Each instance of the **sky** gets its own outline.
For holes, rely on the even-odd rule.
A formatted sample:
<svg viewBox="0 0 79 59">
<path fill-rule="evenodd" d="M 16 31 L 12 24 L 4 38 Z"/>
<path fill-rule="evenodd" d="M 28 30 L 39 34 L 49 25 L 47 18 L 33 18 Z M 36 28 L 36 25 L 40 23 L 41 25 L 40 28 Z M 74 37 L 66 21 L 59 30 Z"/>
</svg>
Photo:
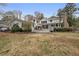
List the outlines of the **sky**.
<svg viewBox="0 0 79 59">
<path fill-rule="evenodd" d="M 0 6 L 0 9 L 3 9 L 5 11 L 14 10 L 18 10 L 22 11 L 22 14 L 25 15 L 30 14 L 34 15 L 34 12 L 37 11 L 38 11 L 44 14 L 45 17 L 56 16 L 57 11 L 60 7 L 60 9 L 64 8 L 65 4 L 66 3 L 9 3 L 5 6 Z"/>
</svg>

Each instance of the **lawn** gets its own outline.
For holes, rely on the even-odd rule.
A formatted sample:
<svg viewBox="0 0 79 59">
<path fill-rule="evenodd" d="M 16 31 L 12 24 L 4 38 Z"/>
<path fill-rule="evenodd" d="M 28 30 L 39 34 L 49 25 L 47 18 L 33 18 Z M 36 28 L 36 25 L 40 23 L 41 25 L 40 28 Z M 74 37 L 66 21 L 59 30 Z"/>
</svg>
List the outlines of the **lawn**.
<svg viewBox="0 0 79 59">
<path fill-rule="evenodd" d="M 60 32 L 46 33 L 8 33 L 0 32 L 0 55 L 5 56 L 3 55 L 12 56 L 32 56 L 30 55 L 37 56 L 71 56 L 76 55 L 74 56 L 79 56 L 79 33 L 64 32 Z"/>
</svg>

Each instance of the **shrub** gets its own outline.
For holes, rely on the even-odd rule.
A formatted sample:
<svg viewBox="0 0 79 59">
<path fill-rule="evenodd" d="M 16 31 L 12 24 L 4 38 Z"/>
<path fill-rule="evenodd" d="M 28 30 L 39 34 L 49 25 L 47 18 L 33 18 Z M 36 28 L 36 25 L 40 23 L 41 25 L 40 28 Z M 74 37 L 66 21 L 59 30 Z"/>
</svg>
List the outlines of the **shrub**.
<svg viewBox="0 0 79 59">
<path fill-rule="evenodd" d="M 73 28 L 55 28 L 54 31 L 61 32 L 69 32 L 74 31 Z"/>
<path fill-rule="evenodd" d="M 23 22 L 22 28 L 24 32 L 31 32 L 31 27 L 32 23 L 30 22 Z"/>
<path fill-rule="evenodd" d="M 22 29 L 16 24 L 14 24 L 11 30 L 11 32 L 22 32 Z"/>
</svg>

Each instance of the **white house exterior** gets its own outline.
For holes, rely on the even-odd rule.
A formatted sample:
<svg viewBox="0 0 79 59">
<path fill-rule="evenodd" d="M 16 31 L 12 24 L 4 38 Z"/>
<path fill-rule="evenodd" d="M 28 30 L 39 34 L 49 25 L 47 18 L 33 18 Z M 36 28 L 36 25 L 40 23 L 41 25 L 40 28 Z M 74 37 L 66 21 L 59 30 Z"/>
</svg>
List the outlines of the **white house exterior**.
<svg viewBox="0 0 79 59">
<path fill-rule="evenodd" d="M 22 27 L 22 20 L 15 20 L 11 21 L 11 23 L 9 25 L 10 30 L 13 26 L 13 25 L 17 24 L 21 29 Z"/>
<path fill-rule="evenodd" d="M 22 20 L 14 19 L 12 20 L 7 21 L 5 20 L 0 20 L 0 31 L 2 28 L 11 29 L 12 29 L 13 25 L 17 24 L 21 29 L 22 27 Z"/>
<path fill-rule="evenodd" d="M 3 17 L 2 18 L 0 14 L 0 29 L 5 29 L 6 28 L 11 29 L 15 23 L 16 24 L 21 28 L 22 28 L 22 19 L 21 21 L 18 17 L 18 13 L 14 12 L 15 13 L 11 12 L 7 12 L 3 15 L 5 16 Z M 4 17 L 7 17 L 12 18 L 8 20 L 4 19 Z M 19 17 L 20 17 L 20 16 L 19 15 Z"/>
<path fill-rule="evenodd" d="M 60 21 L 60 18 L 58 17 L 54 17 L 50 18 L 47 18 L 49 19 L 45 18 L 41 20 L 34 19 L 32 22 L 33 23 L 32 28 L 32 32 L 49 32 L 54 31 L 54 28 L 61 28 L 62 27 L 63 19 L 62 17 Z"/>
</svg>

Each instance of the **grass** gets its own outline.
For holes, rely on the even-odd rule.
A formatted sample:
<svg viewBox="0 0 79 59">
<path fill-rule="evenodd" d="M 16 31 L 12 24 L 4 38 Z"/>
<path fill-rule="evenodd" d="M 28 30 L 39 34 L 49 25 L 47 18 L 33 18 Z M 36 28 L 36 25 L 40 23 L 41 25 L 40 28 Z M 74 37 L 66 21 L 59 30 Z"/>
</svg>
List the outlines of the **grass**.
<svg viewBox="0 0 79 59">
<path fill-rule="evenodd" d="M 29 55 L 38 56 L 45 56 L 43 55 L 47 56 L 45 55 L 50 56 L 73 56 L 71 55 L 79 56 L 79 33 L 75 33 L 69 32 L 70 33 L 66 32 L 61 32 L 47 33 L 8 33 L 0 32 L 0 55 L 4 56 L 5 55 L 10 56 L 8 55 L 15 56 L 28 56 L 26 55 L 31 56 Z"/>
</svg>

